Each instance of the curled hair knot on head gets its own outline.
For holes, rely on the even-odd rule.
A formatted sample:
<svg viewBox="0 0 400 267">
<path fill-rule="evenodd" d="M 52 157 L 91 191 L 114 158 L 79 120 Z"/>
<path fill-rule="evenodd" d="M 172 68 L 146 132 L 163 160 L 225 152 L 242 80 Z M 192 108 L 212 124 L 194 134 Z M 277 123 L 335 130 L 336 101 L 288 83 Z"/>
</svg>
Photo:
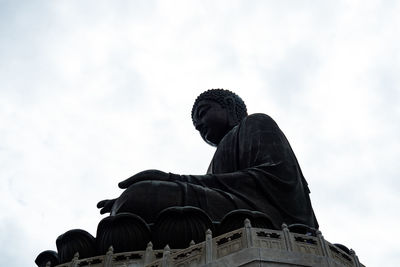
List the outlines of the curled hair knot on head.
<svg viewBox="0 0 400 267">
<path fill-rule="evenodd" d="M 237 122 L 241 121 L 243 118 L 247 116 L 247 110 L 246 106 L 244 102 L 238 95 L 231 91 L 224 89 L 210 89 L 200 94 L 196 99 L 192 108 L 191 115 L 193 123 L 194 123 L 194 113 L 200 101 L 205 100 L 209 100 L 214 101 L 221 105 L 224 108 L 228 108 L 227 98 L 230 98 L 234 100 Z"/>
</svg>

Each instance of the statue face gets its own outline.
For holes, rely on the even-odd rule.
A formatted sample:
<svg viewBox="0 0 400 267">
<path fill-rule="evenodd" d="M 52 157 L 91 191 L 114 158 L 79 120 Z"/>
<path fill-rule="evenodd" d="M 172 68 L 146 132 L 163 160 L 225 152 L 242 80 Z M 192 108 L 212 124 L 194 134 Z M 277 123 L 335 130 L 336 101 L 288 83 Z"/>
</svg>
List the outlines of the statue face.
<svg viewBox="0 0 400 267">
<path fill-rule="evenodd" d="M 232 129 L 229 118 L 230 115 L 227 109 L 223 108 L 220 104 L 214 101 L 210 100 L 201 100 L 198 104 L 194 112 L 194 126 L 199 132 L 204 141 L 213 146 L 217 146 L 225 135 Z"/>
</svg>

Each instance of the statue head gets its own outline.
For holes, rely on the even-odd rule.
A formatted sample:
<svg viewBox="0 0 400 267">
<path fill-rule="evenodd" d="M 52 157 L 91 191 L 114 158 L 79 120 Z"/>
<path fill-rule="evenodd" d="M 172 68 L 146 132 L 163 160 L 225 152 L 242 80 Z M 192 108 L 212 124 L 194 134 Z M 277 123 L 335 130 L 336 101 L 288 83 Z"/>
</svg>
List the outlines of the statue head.
<svg viewBox="0 0 400 267">
<path fill-rule="evenodd" d="M 211 89 L 204 92 L 197 97 L 193 106 L 191 116 L 192 114 L 192 120 L 195 127 L 199 132 L 204 141 L 213 146 L 217 146 L 224 136 L 245 117 L 247 116 L 247 111 L 246 106 L 241 98 L 231 91 L 222 89 Z"/>
</svg>

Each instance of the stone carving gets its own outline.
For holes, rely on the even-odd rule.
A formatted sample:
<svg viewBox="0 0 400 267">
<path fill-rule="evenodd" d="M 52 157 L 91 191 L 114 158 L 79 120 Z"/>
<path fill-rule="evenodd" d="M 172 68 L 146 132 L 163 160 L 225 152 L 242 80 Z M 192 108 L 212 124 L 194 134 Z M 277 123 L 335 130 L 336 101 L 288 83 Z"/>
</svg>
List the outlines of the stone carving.
<svg viewBox="0 0 400 267">
<path fill-rule="evenodd" d="M 52 266 L 58 265 L 59 263 L 59 257 L 57 252 L 51 250 L 47 250 L 40 253 L 35 260 L 35 263 L 40 267 L 46 267 L 47 265 Z"/>
<path fill-rule="evenodd" d="M 244 219 L 249 219 L 256 227 L 274 229 L 280 229 L 282 223 L 293 225 L 293 229 L 301 229 L 302 234 L 315 235 L 318 224 L 311 206 L 308 186 L 295 156 L 285 136 L 273 119 L 264 114 L 247 114 L 246 106 L 241 98 L 232 92 L 224 89 L 211 89 L 201 94 L 196 100 L 192 109 L 192 121 L 202 138 L 207 144 L 217 147 L 206 174 L 202 175 L 181 175 L 155 170 L 143 171 L 119 183 L 120 188 L 125 189 L 117 199 L 99 201 L 100 214 L 110 213 L 109 217 L 104 218 L 98 225 L 97 236 L 93 237 L 85 231 L 77 229 L 68 231 L 57 239 L 58 258 L 51 258 L 49 253 L 43 254 L 40 259 L 40 265 L 49 263 L 52 267 L 59 262 L 64 263 L 78 257 L 94 258 L 92 264 L 98 260 L 95 256 L 110 253 L 144 250 L 151 240 L 157 250 L 166 247 L 173 249 L 186 248 L 190 243 L 209 242 L 203 234 L 208 228 L 210 241 L 212 231 L 220 235 L 242 227 Z M 132 253 L 128 259 L 143 259 L 144 254 Z M 234 247 L 240 244 L 228 243 Z M 233 236 L 229 240 L 241 237 Z M 228 240 L 221 239 L 221 244 Z M 302 243 L 306 244 L 308 239 Z"/>
<path fill-rule="evenodd" d="M 84 266 L 99 267 L 116 267 L 125 266 L 148 267 L 176 267 L 189 266 L 193 267 L 218 266 L 280 266 L 284 267 L 301 266 L 326 267 L 364 267 L 355 252 L 342 245 L 332 244 L 326 240 L 319 231 L 313 235 L 305 235 L 290 231 L 298 226 L 282 225 L 282 229 L 278 230 L 254 227 L 249 220 L 245 220 L 243 228 L 243 221 L 240 228 L 215 237 L 209 229 L 205 232 L 206 240 L 196 244 L 192 242 L 182 249 L 170 249 L 168 245 L 161 249 L 153 249 L 151 242 L 145 250 L 116 253 L 110 248 L 108 252 L 94 257 L 83 259 L 75 259 L 68 263 L 58 265 L 58 267 Z"/>
<path fill-rule="evenodd" d="M 286 138 L 273 119 L 264 114 L 257 114 L 247 115 L 246 106 L 240 97 L 230 91 L 221 89 L 213 89 L 202 93 L 196 100 L 192 110 L 193 123 L 205 142 L 217 148 L 207 173 L 203 175 L 180 175 L 154 170 L 149 170 L 141 172 L 120 183 L 119 187 L 126 189 L 118 199 L 101 201 L 98 205 L 102 213 L 109 212 L 113 215 L 123 212 L 128 212 L 136 214 L 143 218 L 147 223 L 153 223 L 161 211 L 167 208 L 174 207 L 191 206 L 199 208 L 207 213 L 214 222 L 219 222 L 228 213 L 234 210 L 241 209 L 262 212 L 269 218 L 273 227 L 278 228 L 284 222 L 289 224 L 298 223 L 304 224 L 314 228 L 318 228 L 309 197 L 309 190 L 295 156 Z"/>
<path fill-rule="evenodd" d="M 68 262 L 78 253 L 82 258 L 94 256 L 95 254 L 95 238 L 89 233 L 83 230 L 79 229 L 74 229 L 68 231 L 57 238 L 56 242 L 60 263 Z"/>
</svg>

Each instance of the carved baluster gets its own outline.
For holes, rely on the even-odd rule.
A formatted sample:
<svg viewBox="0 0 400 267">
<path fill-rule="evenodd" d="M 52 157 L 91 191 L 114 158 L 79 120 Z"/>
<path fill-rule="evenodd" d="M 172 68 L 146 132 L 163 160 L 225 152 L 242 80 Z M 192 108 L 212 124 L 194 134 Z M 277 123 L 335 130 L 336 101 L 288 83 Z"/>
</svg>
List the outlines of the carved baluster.
<svg viewBox="0 0 400 267">
<path fill-rule="evenodd" d="M 74 255 L 74 256 L 70 264 L 70 267 L 78 267 L 79 253 L 80 252 L 76 252 Z"/>
<path fill-rule="evenodd" d="M 154 261 L 155 257 L 154 258 L 153 246 L 152 242 L 149 242 L 147 245 L 146 252 L 145 250 L 144 263 L 145 265 L 153 261 Z"/>
<path fill-rule="evenodd" d="M 293 246 L 292 241 L 290 237 L 290 232 L 287 225 L 284 222 L 282 225 L 283 234 L 286 247 L 288 251 L 293 251 Z"/>
<path fill-rule="evenodd" d="M 317 229 L 316 234 L 319 240 L 320 245 L 321 243 L 322 254 L 327 257 L 331 258 L 332 257 L 330 251 L 330 250 L 327 243 L 324 238 L 321 231 Z M 328 267 L 332 265 L 331 264 L 329 258 L 326 262 L 326 263 Z"/>
<path fill-rule="evenodd" d="M 167 244 L 164 249 L 163 254 L 162 265 L 160 266 L 164 267 L 168 267 L 169 266 L 170 258 L 170 248 Z"/>
<path fill-rule="evenodd" d="M 247 247 L 253 247 L 253 237 L 251 227 L 252 227 L 251 224 L 250 220 L 247 217 L 244 221 L 245 232 L 246 234 Z"/>
<path fill-rule="evenodd" d="M 205 242 L 206 252 L 205 258 L 206 264 L 211 262 L 213 258 L 212 251 L 213 251 L 212 236 L 212 232 L 209 228 L 206 232 L 206 238 Z"/>
<path fill-rule="evenodd" d="M 358 257 L 353 249 L 350 249 L 350 255 L 353 257 L 355 264 L 356 267 L 361 267 L 361 265 L 359 261 Z"/>
<path fill-rule="evenodd" d="M 110 246 L 106 254 L 104 261 L 104 267 L 111 267 L 113 262 L 113 255 L 114 249 L 113 251 L 113 246 Z"/>
<path fill-rule="evenodd" d="M 324 238 L 320 230 L 317 230 L 316 233 L 317 236 L 321 245 L 322 252 L 323 256 L 330 257 L 331 257 L 330 252 L 328 245 L 324 239 Z"/>
</svg>

